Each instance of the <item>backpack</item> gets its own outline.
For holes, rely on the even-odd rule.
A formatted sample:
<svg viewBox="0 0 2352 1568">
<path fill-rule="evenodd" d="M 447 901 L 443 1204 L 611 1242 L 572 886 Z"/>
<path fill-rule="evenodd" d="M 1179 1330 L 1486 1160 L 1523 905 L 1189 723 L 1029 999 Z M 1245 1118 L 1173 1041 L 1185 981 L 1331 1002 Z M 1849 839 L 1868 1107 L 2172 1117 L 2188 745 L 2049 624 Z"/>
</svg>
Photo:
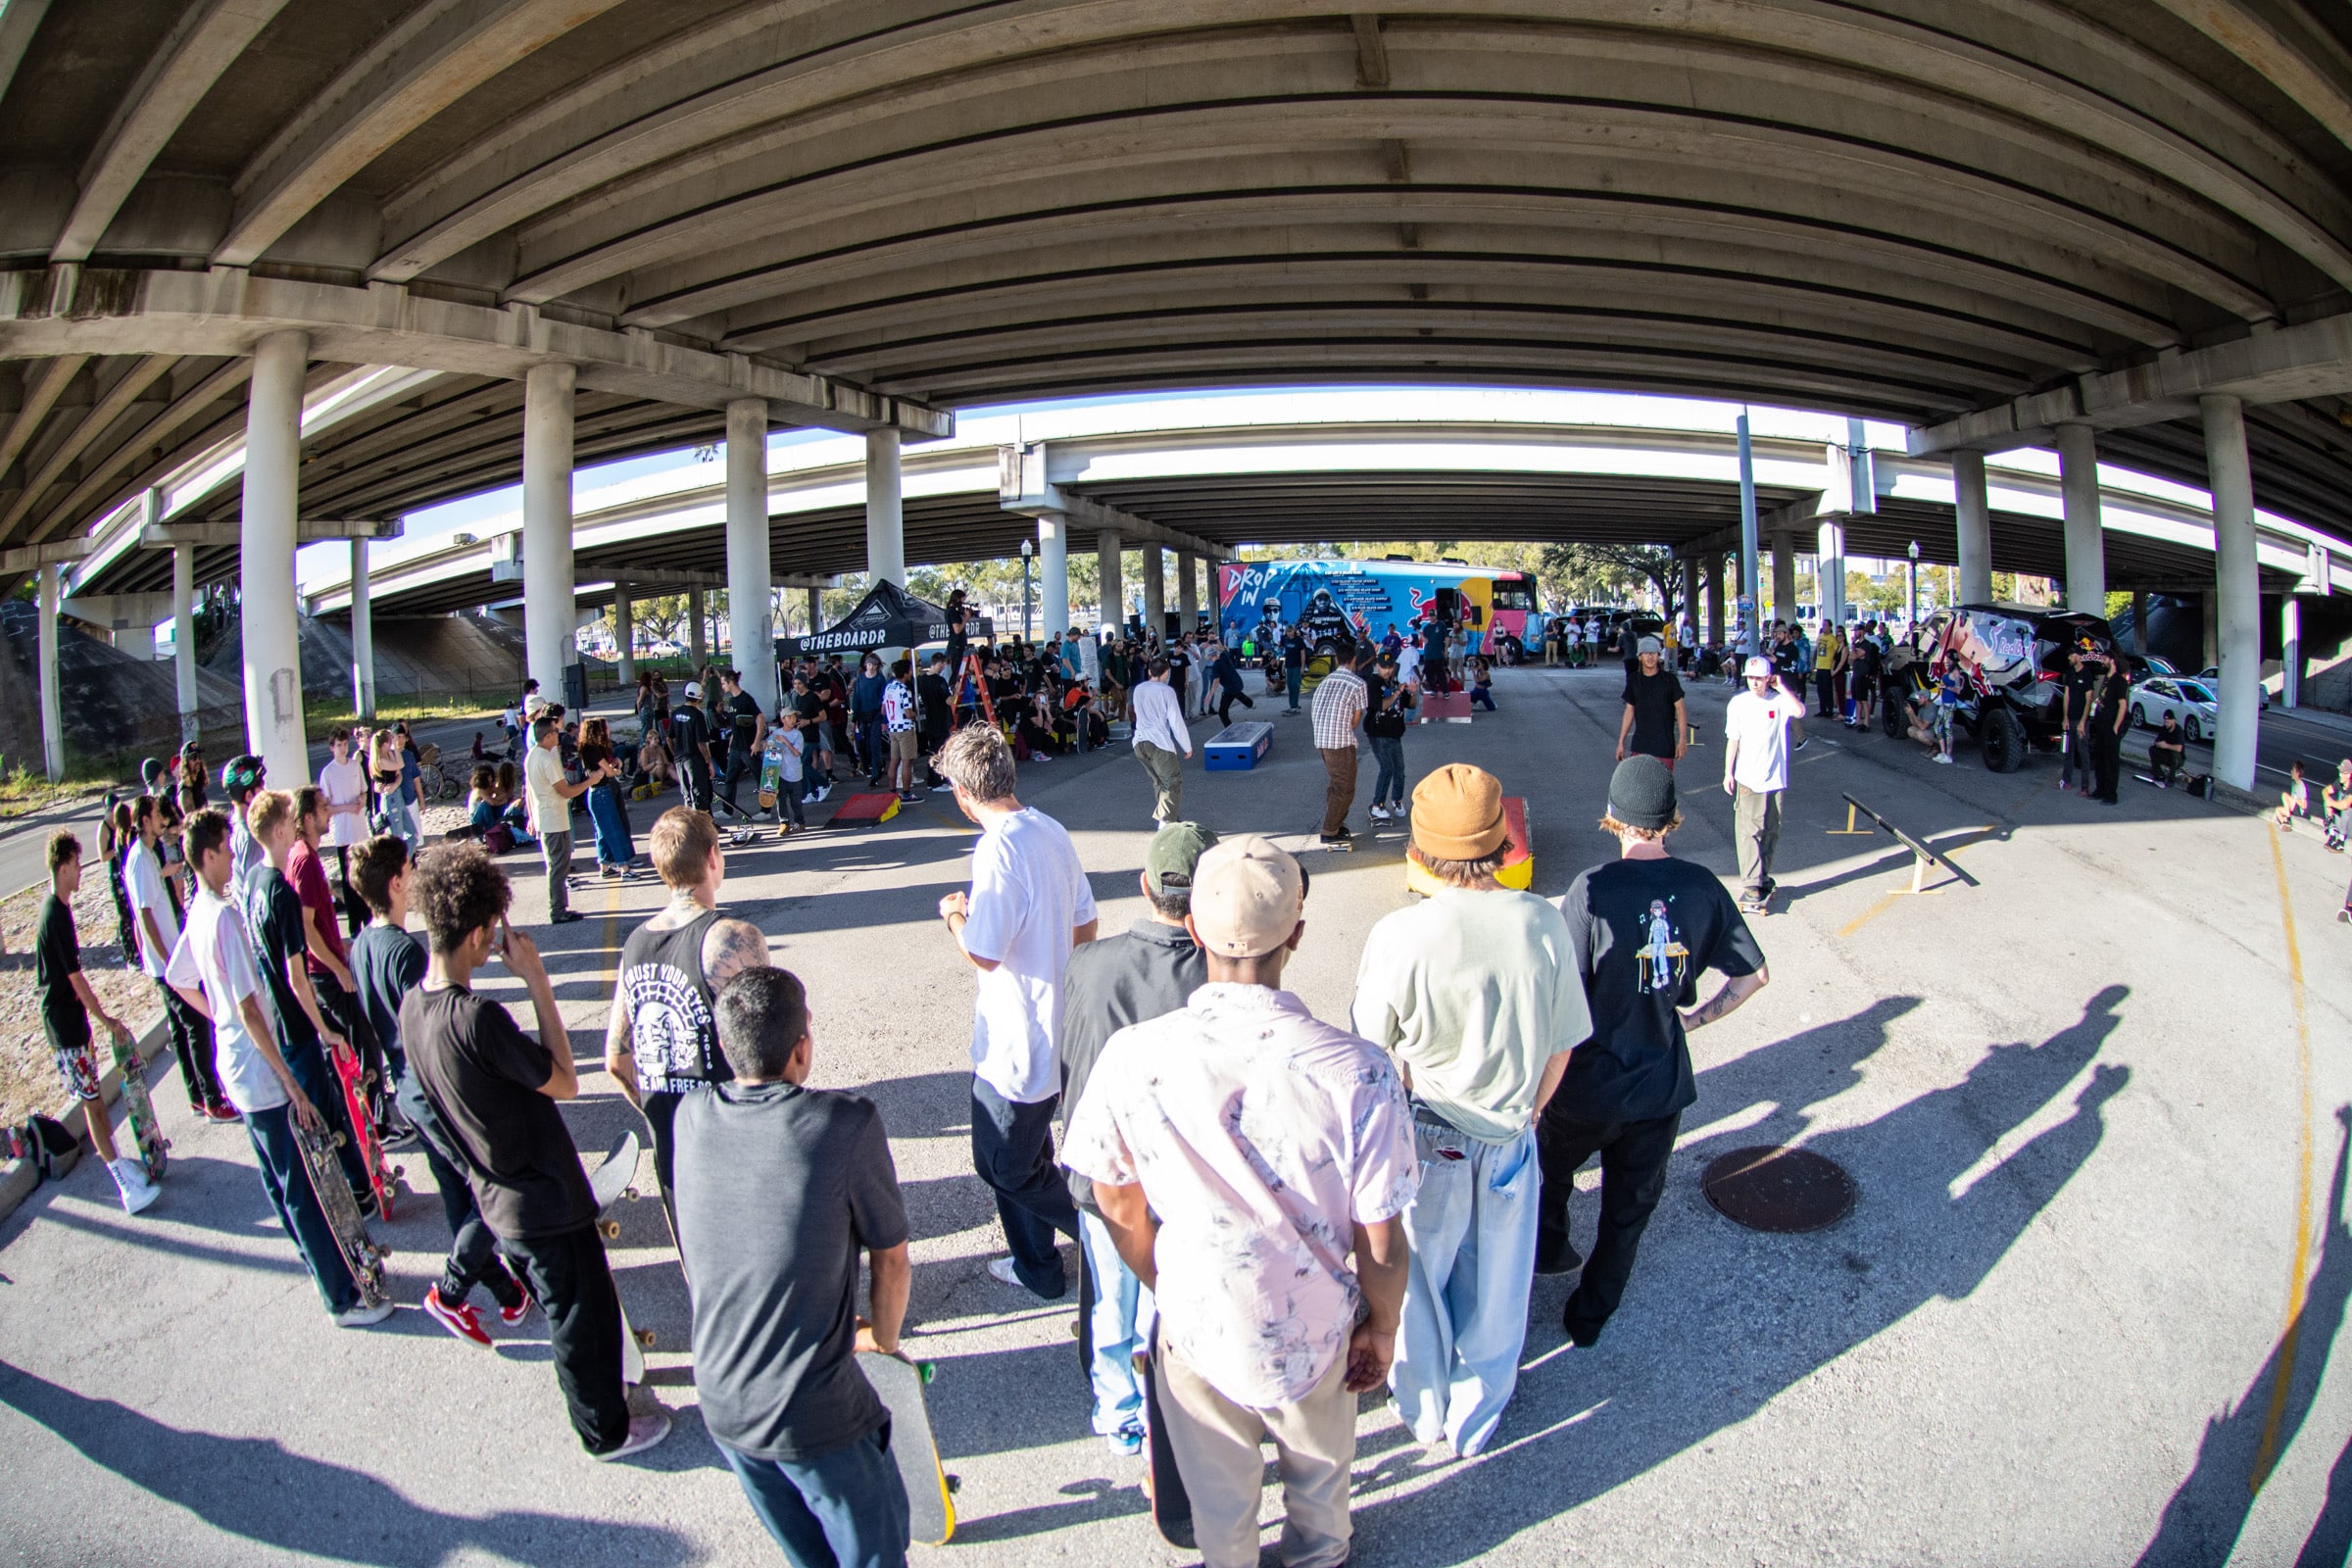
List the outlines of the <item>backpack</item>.
<svg viewBox="0 0 2352 1568">
<path fill-rule="evenodd" d="M 61 1122 L 44 1114 L 34 1113 L 27 1118 L 21 1130 L 12 1130 L 14 1142 L 19 1146 L 22 1157 L 30 1159 L 42 1179 L 57 1179 L 70 1171 L 78 1158 L 79 1147 L 77 1140 Z"/>
<path fill-rule="evenodd" d="M 502 855 L 512 852 L 515 846 L 514 836 L 512 827 L 505 820 L 500 820 L 483 829 L 481 837 L 486 851 L 493 855 Z"/>
</svg>

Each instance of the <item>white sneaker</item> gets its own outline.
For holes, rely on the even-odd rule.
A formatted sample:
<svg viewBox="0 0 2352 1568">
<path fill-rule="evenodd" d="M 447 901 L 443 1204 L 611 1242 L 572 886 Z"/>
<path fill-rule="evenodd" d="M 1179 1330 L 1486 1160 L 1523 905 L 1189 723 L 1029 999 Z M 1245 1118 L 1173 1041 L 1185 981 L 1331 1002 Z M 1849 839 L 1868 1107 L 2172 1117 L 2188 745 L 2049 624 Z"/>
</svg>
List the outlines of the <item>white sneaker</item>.
<svg viewBox="0 0 2352 1568">
<path fill-rule="evenodd" d="M 1374 805 L 1369 809 L 1369 816 L 1376 821 L 1386 821 L 1391 819 L 1391 813 L 1384 806 Z"/>
<path fill-rule="evenodd" d="M 118 1187 L 122 1206 L 126 1213 L 137 1214 L 160 1198 L 160 1187 L 148 1181 L 142 1161 L 130 1156 L 119 1156 L 107 1166 Z"/>
<path fill-rule="evenodd" d="M 395 1310 L 395 1304 L 387 1299 L 371 1306 L 365 1304 L 333 1316 L 332 1320 L 338 1328 L 356 1328 L 371 1326 L 389 1318 Z"/>
<path fill-rule="evenodd" d="M 634 1415 L 630 1418 L 627 1438 L 623 1445 L 611 1451 L 593 1454 L 592 1457 L 602 1462 L 617 1461 L 647 1450 L 662 1442 L 672 1431 L 672 1420 L 666 1410 L 658 1410 L 651 1414 Z"/>
<path fill-rule="evenodd" d="M 1953 759 L 1949 754 L 1939 754 L 1935 757 L 1934 761 L 1938 764 L 1949 765 L 1953 764 Z"/>
<path fill-rule="evenodd" d="M 998 1281 L 1015 1288 L 1040 1300 L 1052 1300 L 1055 1298 L 1039 1297 L 1022 1282 L 1016 1272 L 1013 1258 L 1009 1255 L 992 1259 L 987 1266 L 988 1273 Z"/>
</svg>

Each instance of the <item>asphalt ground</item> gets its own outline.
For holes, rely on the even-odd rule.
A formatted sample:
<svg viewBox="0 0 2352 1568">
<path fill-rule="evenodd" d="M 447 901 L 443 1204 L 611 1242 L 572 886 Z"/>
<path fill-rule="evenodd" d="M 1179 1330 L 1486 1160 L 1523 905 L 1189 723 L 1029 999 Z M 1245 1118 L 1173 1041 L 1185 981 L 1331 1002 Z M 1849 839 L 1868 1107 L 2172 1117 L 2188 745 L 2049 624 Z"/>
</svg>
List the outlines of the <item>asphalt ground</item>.
<svg viewBox="0 0 2352 1568">
<path fill-rule="evenodd" d="M 1700 1089 L 1623 1308 L 1594 1349 L 1570 1348 L 1557 1324 L 1569 1281 L 1536 1282 L 1520 1391 L 1487 1455 L 1446 1462 L 1367 1400 L 1356 1458 L 1356 1563 L 1869 1564 L 2340 1563 L 2352 1532 L 2352 1371 L 2333 1358 L 2352 1286 L 2344 1187 L 2352 931 L 2333 922 L 2350 866 L 2306 832 L 2278 839 L 2260 818 L 2129 781 L 2118 808 L 2062 795 L 2046 759 L 2012 776 L 1928 764 L 1913 745 L 1828 728 L 1797 756 L 1765 946 L 1773 983 L 1736 1015 L 1693 1036 Z M 375 1331 L 335 1331 L 268 1212 L 238 1128 L 189 1127 L 159 1086 L 174 1158 L 164 1200 L 133 1221 L 90 1164 L 0 1223 L 0 1551 L 24 1563 L 744 1563 L 776 1559 L 694 1414 L 684 1287 L 652 1204 L 623 1205 L 613 1262 L 631 1316 L 657 1332 L 650 1395 L 681 1414 L 676 1435 L 636 1463 L 588 1461 L 565 1426 L 537 1317 L 485 1352 L 448 1337 L 416 1310 L 447 1239 L 426 1194 L 383 1227 L 400 1313 Z M 969 832 L 940 796 L 881 826 L 732 852 L 727 903 L 759 923 L 814 996 L 817 1084 L 869 1094 L 886 1115 L 916 1239 L 907 1349 L 940 1365 L 931 1409 L 963 1514 L 955 1543 L 919 1563 L 1184 1563 L 1152 1533 L 1135 1462 L 1091 1435 L 1068 1300 L 1046 1306 L 984 1273 L 1003 1241 L 967 1156 L 970 975 L 934 915 L 938 896 L 965 883 Z M 1476 760 L 1527 798 L 1541 893 L 1613 852 L 1597 830 L 1618 709 L 1614 672 L 1502 671 L 1499 712 L 1408 735 L 1409 766 Z M 1151 801 L 1142 769 L 1118 752 L 1023 768 L 1022 797 L 1071 826 L 1112 931 L 1131 920 Z M 1314 879 L 1294 987 L 1325 1017 L 1344 1014 L 1365 931 L 1403 900 L 1400 834 L 1364 835 L 1356 854 L 1303 856 Z M 1709 1207 L 1698 1175 L 1719 1152 L 1794 1142 L 1839 1161 L 1860 1190 L 1849 1218 L 1807 1236 L 1742 1231 Z M 1310 842 L 1323 792 L 1304 718 L 1278 718 L 1274 753 L 1252 773 L 1186 773 L 1188 815 Z M 595 1062 L 617 942 L 660 895 L 638 883 L 581 895 L 592 919 L 550 934 L 551 963 L 584 1067 Z M 1732 872 L 1714 686 L 1695 688 L 1681 855 Z M 1911 857 L 1886 834 L 1843 836 L 1848 791 L 1970 873 L 1909 896 Z M 567 1115 L 591 1161 L 630 1114 L 592 1071 Z M 544 914 L 520 857 L 517 918 Z M 1580 1194 L 1575 1232 L 1590 1239 L 1595 1205 Z"/>
</svg>

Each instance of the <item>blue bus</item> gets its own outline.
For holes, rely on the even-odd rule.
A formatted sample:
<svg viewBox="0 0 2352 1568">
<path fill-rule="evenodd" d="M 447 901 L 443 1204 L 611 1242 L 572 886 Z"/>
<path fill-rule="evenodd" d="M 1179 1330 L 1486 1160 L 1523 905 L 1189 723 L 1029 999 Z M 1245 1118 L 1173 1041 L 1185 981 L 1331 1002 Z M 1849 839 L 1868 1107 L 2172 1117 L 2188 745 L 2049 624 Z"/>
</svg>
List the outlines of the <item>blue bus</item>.
<svg viewBox="0 0 2352 1568">
<path fill-rule="evenodd" d="M 1426 562 L 1391 557 L 1377 560 L 1333 559 L 1222 564 L 1217 567 L 1217 622 L 1221 639 L 1238 647 L 1250 638 L 1265 641 L 1261 626 L 1298 624 L 1307 636 L 1311 653 L 1328 658 L 1353 642 L 1381 642 L 1392 630 L 1409 640 L 1427 620 L 1442 615 L 1477 638 L 1480 651 L 1492 651 L 1500 637 L 1520 640 L 1523 651 L 1531 651 L 1542 629 L 1533 578 L 1522 572 L 1473 565 L 1457 561 Z"/>
</svg>

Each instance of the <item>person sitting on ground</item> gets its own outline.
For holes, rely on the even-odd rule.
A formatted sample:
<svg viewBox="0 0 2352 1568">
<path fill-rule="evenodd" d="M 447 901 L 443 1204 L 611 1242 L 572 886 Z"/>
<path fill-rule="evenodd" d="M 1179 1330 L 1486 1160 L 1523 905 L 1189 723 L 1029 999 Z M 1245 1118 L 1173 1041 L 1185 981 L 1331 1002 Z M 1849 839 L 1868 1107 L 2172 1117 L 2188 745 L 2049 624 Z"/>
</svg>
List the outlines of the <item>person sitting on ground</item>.
<svg viewBox="0 0 2352 1568">
<path fill-rule="evenodd" d="M 2180 778 L 2185 755 L 2185 736 L 2175 714 L 2168 710 L 2156 734 L 2150 739 L 2149 752 L 2152 778 L 2159 787 L 2170 788 Z"/>
<path fill-rule="evenodd" d="M 2289 780 L 2279 799 L 2279 805 L 2273 814 L 2274 825 L 2281 832 L 2290 832 L 2293 818 L 2310 816 L 2310 796 L 2303 760 L 2297 759 L 2290 763 Z"/>
<path fill-rule="evenodd" d="M 60 827 L 49 835 L 45 855 L 51 889 L 41 903 L 35 924 L 34 976 L 36 1002 L 56 1068 L 70 1101 L 81 1109 L 89 1141 L 115 1182 L 125 1213 L 138 1214 L 160 1196 L 138 1154 L 119 1155 L 101 1088 L 102 1075 L 92 1050 L 92 1021 L 105 1028 L 118 1045 L 131 1050 L 128 1027 L 106 1008 L 82 969 L 72 906 L 81 882 L 81 845 L 71 829 Z M 141 795 L 141 806 L 152 806 L 152 797 Z"/>
<path fill-rule="evenodd" d="M 671 1423 L 665 1410 L 633 1415 L 622 1380 L 621 1310 L 597 1224 L 597 1204 L 558 1102 L 577 1098 L 578 1080 L 567 1033 L 537 947 L 507 921 L 513 892 L 506 876 L 477 845 L 443 843 L 422 858 L 412 880 L 412 896 L 430 942 L 425 979 L 403 1000 L 398 1026 L 411 1071 L 454 1143 L 485 1222 L 546 1314 L 550 1352 L 575 1433 L 591 1456 L 611 1461 L 648 1449 L 667 1436 Z M 538 1031 L 536 1041 L 522 1034 L 504 1005 L 470 990 L 475 973 L 496 957 L 528 991 Z"/>
<path fill-rule="evenodd" d="M 2352 758 L 2339 760 L 2336 778 L 2325 786 L 2323 792 L 2323 808 L 2325 816 L 2324 837 L 2327 849 L 2334 853 L 2343 853 L 2348 838 L 2352 838 Z"/>
<path fill-rule="evenodd" d="M 1469 696 L 1472 704 L 1492 711 L 1495 709 L 1492 688 L 1492 661 L 1484 656 L 1473 656 L 1466 662 L 1471 680 Z"/>
<path fill-rule="evenodd" d="M 908 1498 L 892 1444 L 916 1441 L 911 1433 L 893 1432 L 890 1413 L 855 1361 L 856 1353 L 896 1354 L 911 1282 L 906 1214 L 882 1118 L 871 1102 L 853 1093 L 810 1089 L 813 1023 L 802 981 L 783 969 L 759 964 L 736 973 L 715 995 L 715 1033 L 732 1077 L 677 1106 L 678 1242 L 682 1270 L 693 1283 L 693 1371 L 703 1421 L 761 1522 L 792 1563 L 904 1564 L 910 1529 Z M 860 1252 L 870 1275 L 870 1319 L 857 1313 Z"/>
</svg>

